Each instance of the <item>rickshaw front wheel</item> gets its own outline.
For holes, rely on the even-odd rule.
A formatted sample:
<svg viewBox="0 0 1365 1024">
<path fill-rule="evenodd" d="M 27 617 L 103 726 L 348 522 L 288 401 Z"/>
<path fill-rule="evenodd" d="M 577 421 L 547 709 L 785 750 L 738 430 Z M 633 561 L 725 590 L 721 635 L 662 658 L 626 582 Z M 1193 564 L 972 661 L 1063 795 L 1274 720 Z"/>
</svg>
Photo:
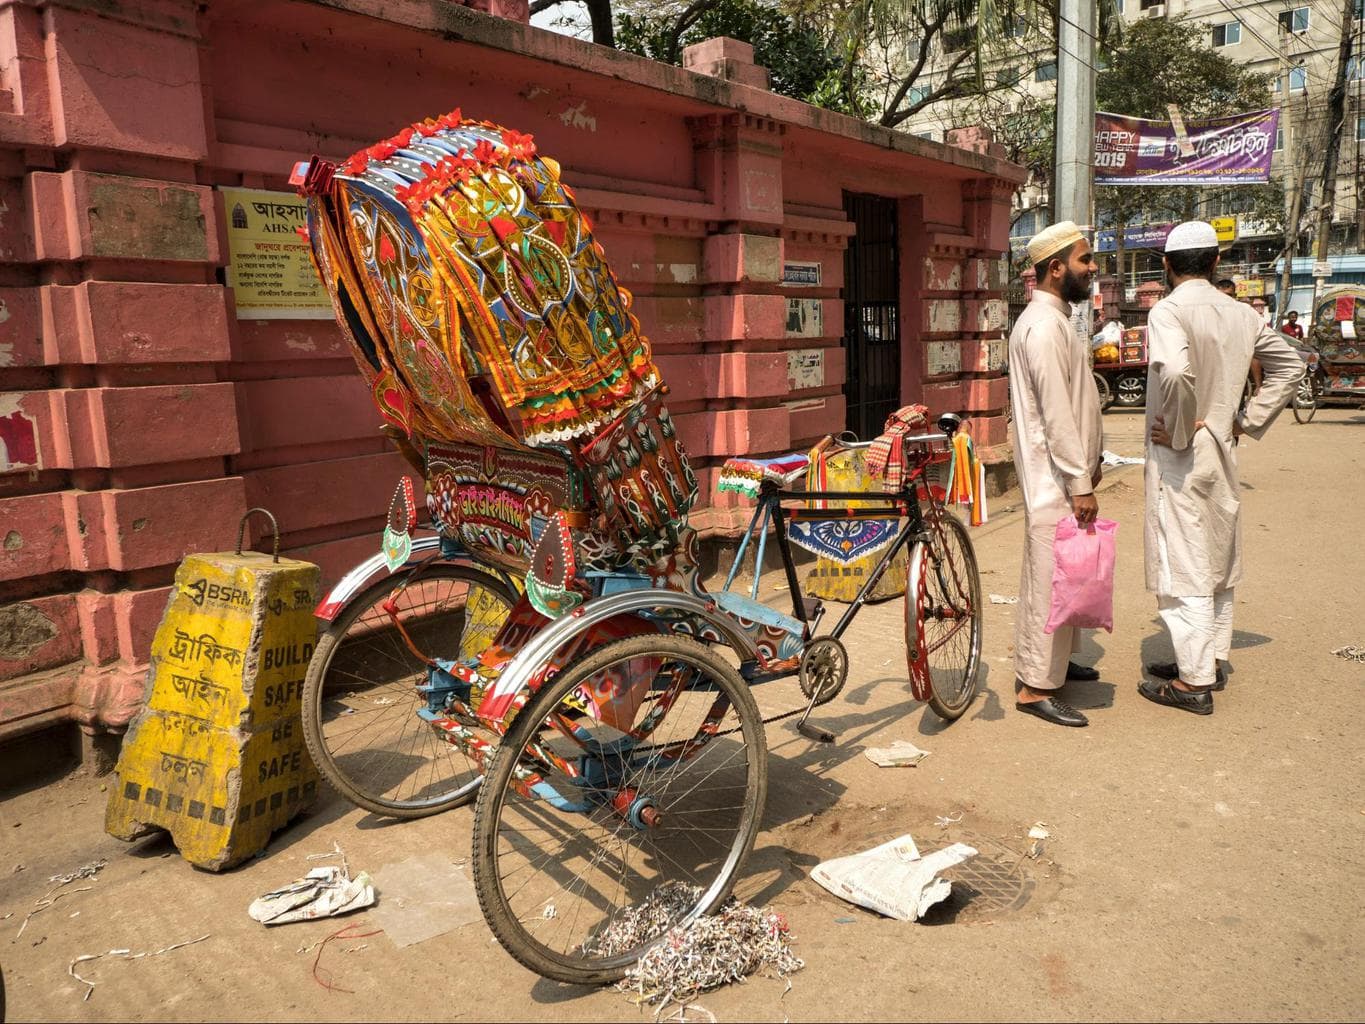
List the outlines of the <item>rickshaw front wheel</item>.
<svg viewBox="0 0 1365 1024">
<path fill-rule="evenodd" d="M 652 634 L 615 641 L 582 655 L 547 682 L 518 713 L 492 758 L 475 808 L 473 875 L 484 917 L 503 947 L 520 963 L 545 977 L 573 985 L 614 982 L 672 928 L 717 910 L 726 899 L 754 844 L 766 795 L 766 746 L 760 712 L 744 679 L 722 656 L 703 643 L 672 634 Z"/>
</svg>

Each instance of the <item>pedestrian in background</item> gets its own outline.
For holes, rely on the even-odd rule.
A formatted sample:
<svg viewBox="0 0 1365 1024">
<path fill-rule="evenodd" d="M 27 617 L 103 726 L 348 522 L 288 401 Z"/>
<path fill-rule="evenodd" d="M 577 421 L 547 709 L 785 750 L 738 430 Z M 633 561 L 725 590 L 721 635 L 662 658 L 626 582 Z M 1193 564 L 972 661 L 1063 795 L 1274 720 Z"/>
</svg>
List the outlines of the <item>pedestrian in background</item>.
<svg viewBox="0 0 1365 1024">
<path fill-rule="evenodd" d="M 1281 332 L 1298 340 L 1304 339 L 1304 331 L 1302 326 L 1298 322 L 1298 312 L 1295 310 L 1290 310 L 1285 321 L 1280 328 Z"/>
<path fill-rule="evenodd" d="M 1146 511 L 1146 585 L 1156 595 L 1160 616 L 1171 636 L 1176 662 L 1145 666 L 1156 680 L 1139 684 L 1140 695 L 1156 703 L 1202 715 L 1213 713 L 1213 691 L 1224 688 L 1232 634 L 1233 589 L 1242 577 L 1239 485 L 1233 447 L 1236 436 L 1261 437 L 1289 399 L 1303 372 L 1300 357 L 1283 338 L 1243 305 L 1218 292 L 1210 283 L 1220 255 L 1213 226 L 1194 220 L 1177 226 L 1167 238 L 1164 261 L 1170 292 L 1150 312 L 1148 326 L 1149 362 L 1147 394 Z M 1236 413 L 1254 352 L 1266 369 L 1262 386 L 1240 415 Z"/>
<path fill-rule="evenodd" d="M 1028 252 L 1037 277 L 1032 297 L 1010 334 L 1011 399 L 1015 432 L 1015 458 L 1025 510 L 1025 538 L 1015 641 L 1016 709 L 1055 724 L 1077 727 L 1088 725 L 1087 718 L 1056 695 L 1067 680 L 1096 681 L 1100 673 L 1070 660 L 1078 644 L 1079 630 L 1062 626 L 1049 636 L 1044 631 L 1049 615 L 1054 564 L 1053 547 L 1058 522 L 1070 513 L 1082 524 L 1094 522 L 1099 508 L 1093 492 L 1101 477 L 1102 429 L 1098 395 L 1090 370 L 1088 346 L 1071 325 L 1071 304 L 1087 301 L 1096 268 L 1091 247 L 1072 221 L 1055 224 L 1029 241 Z"/>
</svg>

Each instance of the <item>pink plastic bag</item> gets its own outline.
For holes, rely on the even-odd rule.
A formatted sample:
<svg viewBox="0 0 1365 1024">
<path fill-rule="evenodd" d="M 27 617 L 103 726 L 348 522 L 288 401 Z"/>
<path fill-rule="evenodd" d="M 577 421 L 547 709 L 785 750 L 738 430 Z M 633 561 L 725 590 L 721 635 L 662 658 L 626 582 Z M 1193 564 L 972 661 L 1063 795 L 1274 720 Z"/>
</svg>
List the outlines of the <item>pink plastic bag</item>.
<svg viewBox="0 0 1365 1024">
<path fill-rule="evenodd" d="M 1113 589 L 1118 523 L 1098 518 L 1089 529 L 1079 527 L 1073 515 L 1058 521 L 1054 544 L 1054 565 L 1049 618 L 1044 631 L 1051 635 L 1058 627 L 1102 628 L 1109 632 L 1113 630 Z"/>
</svg>

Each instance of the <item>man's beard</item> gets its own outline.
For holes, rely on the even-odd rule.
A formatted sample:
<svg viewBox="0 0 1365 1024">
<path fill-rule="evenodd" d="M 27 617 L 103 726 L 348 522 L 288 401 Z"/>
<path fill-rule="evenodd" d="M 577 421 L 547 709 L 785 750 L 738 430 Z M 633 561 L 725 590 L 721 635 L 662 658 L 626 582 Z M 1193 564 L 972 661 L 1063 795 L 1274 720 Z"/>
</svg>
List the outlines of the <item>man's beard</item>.
<svg viewBox="0 0 1365 1024">
<path fill-rule="evenodd" d="M 1061 284 L 1061 295 L 1064 300 L 1071 303 L 1077 303 L 1085 301 L 1090 295 L 1089 285 L 1083 276 L 1067 268 Z"/>
</svg>

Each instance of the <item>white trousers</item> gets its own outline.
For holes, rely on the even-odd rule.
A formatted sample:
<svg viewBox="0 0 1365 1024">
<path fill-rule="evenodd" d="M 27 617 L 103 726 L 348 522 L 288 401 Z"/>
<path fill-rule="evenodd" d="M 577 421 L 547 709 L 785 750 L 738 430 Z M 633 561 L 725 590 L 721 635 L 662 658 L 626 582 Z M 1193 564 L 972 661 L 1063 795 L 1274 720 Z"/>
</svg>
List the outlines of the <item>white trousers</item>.
<svg viewBox="0 0 1365 1024">
<path fill-rule="evenodd" d="M 1034 690 L 1058 690 L 1064 685 L 1068 663 L 1072 654 L 1080 649 L 1081 630 L 1068 626 L 1059 627 L 1051 635 L 1043 632 L 1049 617 L 1054 559 L 1053 547 L 1058 515 L 1039 514 L 1036 518 L 1026 517 L 1019 603 L 1016 608 L 1015 657 L 1016 678 Z"/>
<path fill-rule="evenodd" d="M 1215 684 L 1217 660 L 1229 660 L 1233 617 L 1233 588 L 1228 588 L 1209 595 L 1185 596 L 1180 597 L 1157 593 L 1159 613 L 1171 636 L 1181 680 L 1192 687 L 1209 687 Z M 1171 576 L 1164 524 L 1163 503 L 1158 495 L 1158 515 L 1162 517 L 1157 531 L 1159 567 L 1159 576 L 1163 589 L 1169 588 Z"/>
<path fill-rule="evenodd" d="M 1233 615 L 1233 589 L 1226 589 L 1209 596 L 1175 597 L 1158 595 L 1158 607 L 1160 615 L 1171 635 L 1181 680 L 1192 687 L 1209 687 L 1215 684 L 1217 660 L 1229 660 Z"/>
</svg>

